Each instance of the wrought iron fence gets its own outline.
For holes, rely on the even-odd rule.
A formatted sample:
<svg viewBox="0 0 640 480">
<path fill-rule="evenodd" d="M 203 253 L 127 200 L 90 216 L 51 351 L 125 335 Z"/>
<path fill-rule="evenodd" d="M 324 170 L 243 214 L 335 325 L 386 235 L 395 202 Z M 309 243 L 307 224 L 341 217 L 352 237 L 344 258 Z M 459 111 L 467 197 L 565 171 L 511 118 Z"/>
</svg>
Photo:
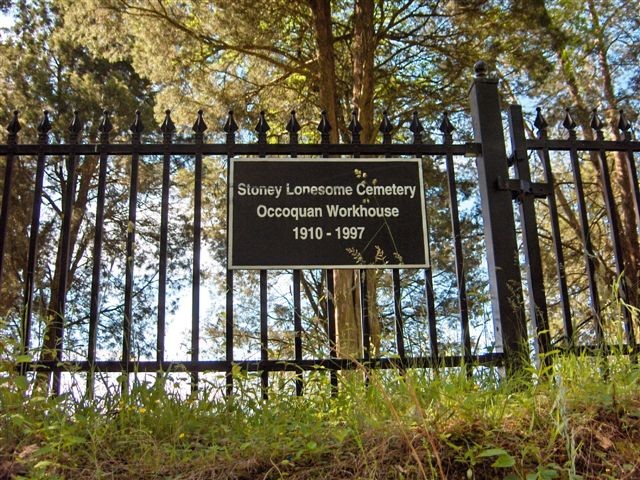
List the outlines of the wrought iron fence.
<svg viewBox="0 0 640 480">
<path fill-rule="evenodd" d="M 268 123 L 261 113 L 255 143 L 236 143 L 237 125 L 231 112 L 224 126 L 225 143 L 205 143 L 206 124 L 201 110 L 193 127 L 193 142 L 175 142 L 175 127 L 168 111 L 161 127 L 162 143 L 142 143 L 143 126 L 138 115 L 132 126 L 129 143 L 110 143 L 111 123 L 109 113 L 104 112 L 97 143 L 81 143 L 82 125 L 77 115 L 69 129 L 68 143 L 49 144 L 51 124 L 46 113 L 38 128 L 38 143 L 24 144 L 18 142 L 20 127 L 17 111 L 8 127 L 8 140 L 0 149 L 6 163 L 0 217 L 0 286 L 6 289 L 7 232 L 12 218 L 10 199 L 16 195 L 14 181 L 19 158 L 35 157 L 35 175 L 29 187 L 33 197 L 29 226 L 23 226 L 29 237 L 24 269 L 16 275 L 23 290 L 18 319 L 22 355 L 33 352 L 34 291 L 37 281 L 41 211 L 49 157 L 65 158 L 66 168 L 58 213 L 61 218 L 58 262 L 63 267 L 50 294 L 56 296 L 48 332 L 55 337 L 54 355 L 31 360 L 20 356 L 22 371 L 50 372 L 55 392 L 61 391 L 61 372 L 87 372 L 87 389 L 94 389 L 94 372 L 151 372 L 183 370 L 189 372 L 195 389 L 201 372 L 224 372 L 227 393 L 232 393 L 235 368 L 259 373 L 264 393 L 268 390 L 271 372 L 293 372 L 296 394 L 303 394 L 303 371 L 327 369 L 333 386 L 337 387 L 337 371 L 364 365 L 368 368 L 435 368 L 441 366 L 504 365 L 514 370 L 529 358 L 529 342 L 534 345 L 539 358 L 554 349 L 635 353 L 638 322 L 638 286 L 626 273 L 639 270 L 628 262 L 633 257 L 624 249 L 637 244 L 640 212 L 636 158 L 640 143 L 631 138 L 629 125 L 621 111 L 617 125 L 618 139 L 609 141 L 603 139 L 603 126 L 595 111 L 592 120 L 595 139 L 577 140 L 575 124 L 567 112 L 564 124 L 569 139 L 555 140 L 547 136 L 548 125 L 539 110 L 535 122 L 537 138 L 527 140 L 521 107 L 511 106 L 508 113 L 513 154 L 507 158 L 497 80 L 488 77 L 479 65 L 469 94 L 475 142 L 453 143 L 453 128 L 446 114 L 440 126 L 442 143 L 423 142 L 424 128 L 415 114 L 410 125 L 412 144 L 392 143 L 393 128 L 386 115 L 381 124 L 382 144 L 360 144 L 357 118 L 352 118 L 350 144 L 330 144 L 330 126 L 324 113 L 318 126 L 321 142 L 316 144 L 299 144 L 300 126 L 293 112 L 287 125 L 289 144 L 267 143 Z M 444 159 L 456 290 L 455 295 L 461 335 L 459 353 L 442 352 L 438 343 L 436 299 L 432 268 L 425 268 L 423 278 L 428 345 L 420 356 L 407 351 L 401 270 L 395 268 L 391 274 L 394 320 L 394 355 L 382 355 L 372 350 L 365 274 L 360 275 L 362 350 L 360 358 L 339 358 L 337 350 L 333 270 L 322 272 L 324 293 L 317 300 L 324 303 L 327 355 L 309 358 L 303 354 L 303 339 L 301 270 L 290 271 L 293 332 L 293 357 L 286 359 L 270 359 L 268 271 L 259 271 L 259 360 L 234 359 L 235 295 L 234 281 L 239 273 L 227 269 L 224 290 L 224 360 L 202 359 L 200 350 L 201 320 L 203 176 L 203 158 L 211 156 L 227 159 L 236 156 L 259 156 L 436 157 Z M 170 193 L 173 163 L 177 157 L 193 159 L 191 305 L 190 359 L 171 362 L 166 358 Z M 136 243 L 141 158 L 161 157 L 161 192 L 157 266 L 156 344 L 154 360 L 135 359 L 132 350 Z M 120 360 L 97 360 L 98 332 L 101 319 L 105 202 L 109 161 L 126 156 L 130 165 L 121 330 Z M 470 318 L 455 162 L 461 156 L 477 157 L 477 185 L 482 213 L 492 319 L 495 335 L 493 350 L 479 354 L 473 350 L 470 328 Z M 79 157 L 98 159 L 95 192 L 95 232 L 92 239 L 89 314 L 83 331 L 87 339 L 86 359 L 64 357 L 65 326 L 71 321 L 67 297 L 70 285 L 72 220 Z M 598 260 L 590 229 L 589 208 L 581 174 L 580 152 L 596 155 L 597 171 L 604 199 L 604 219 L 610 235 L 611 253 Z M 606 339 L 597 262 L 612 264 L 620 284 L 614 295 L 619 302 L 625 336 L 622 345 Z M 558 186 L 552 164 L 568 154 L 572 174 L 571 199 L 577 206 L 577 224 L 582 237 L 568 246 L 561 227 L 564 222 L 556 200 Z M 583 255 L 589 314 L 572 305 L 566 249 Z M 630 191 L 614 191 L 609 170 L 611 152 L 624 157 Z M 622 192 L 635 216 L 635 231 L 625 230 L 631 242 L 623 243 L 620 225 L 620 207 L 615 200 Z M 593 342 L 579 340 L 575 323 L 583 324 L 586 318 L 593 322 Z M 549 229 L 541 247 L 540 230 Z M 520 277 L 526 271 L 526 290 Z M 532 170 L 542 181 L 532 181 Z M 511 165 L 516 178 L 508 176 Z M 528 334 L 527 317 L 533 333 Z"/>
</svg>

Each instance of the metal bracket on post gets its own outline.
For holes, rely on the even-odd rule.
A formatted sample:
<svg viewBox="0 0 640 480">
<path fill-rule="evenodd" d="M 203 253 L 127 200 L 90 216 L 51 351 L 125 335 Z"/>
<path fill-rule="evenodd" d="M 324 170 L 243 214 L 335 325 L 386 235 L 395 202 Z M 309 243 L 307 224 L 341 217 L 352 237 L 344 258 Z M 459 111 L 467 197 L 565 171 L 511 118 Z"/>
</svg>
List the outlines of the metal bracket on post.
<svg viewBox="0 0 640 480">
<path fill-rule="evenodd" d="M 478 62 L 475 67 L 475 77 L 469 93 L 475 140 L 483 145 L 477 157 L 478 180 L 479 184 L 490 288 L 496 347 L 505 353 L 508 373 L 516 373 L 528 360 L 528 341 L 523 301 L 523 294 L 511 191 L 496 188 L 500 179 L 508 179 L 508 167 L 498 91 L 498 79 L 486 77 L 486 66 L 484 62 Z"/>
<path fill-rule="evenodd" d="M 517 199 L 521 200 L 528 196 L 532 196 L 535 198 L 546 198 L 551 192 L 551 187 L 546 183 L 538 183 L 523 179 L 506 179 L 498 177 L 496 184 L 496 189 L 501 190 L 510 191 L 514 200 Z"/>
</svg>

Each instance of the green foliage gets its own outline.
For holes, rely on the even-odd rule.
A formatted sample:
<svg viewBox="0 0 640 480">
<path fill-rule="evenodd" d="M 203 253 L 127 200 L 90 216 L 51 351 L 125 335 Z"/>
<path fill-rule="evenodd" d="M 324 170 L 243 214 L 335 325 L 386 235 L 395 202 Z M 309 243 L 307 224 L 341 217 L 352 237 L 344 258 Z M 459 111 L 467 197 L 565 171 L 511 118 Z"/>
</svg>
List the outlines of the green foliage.
<svg viewBox="0 0 640 480">
<path fill-rule="evenodd" d="M 470 379 L 464 369 L 443 369 L 437 377 L 432 372 L 410 371 L 403 377 L 394 372 L 370 372 L 370 387 L 363 384 L 361 371 L 341 376 L 339 395 L 331 398 L 325 374 L 319 371 L 309 374 L 304 398 L 290 395 L 291 379 L 273 383 L 268 402 L 263 400 L 252 375 L 237 372 L 236 395 L 225 401 L 216 382 L 208 383 L 196 394 L 185 394 L 175 374 L 168 374 L 152 383 L 137 382 L 126 397 L 116 387 L 93 400 L 68 394 L 58 398 L 43 397 L 33 390 L 33 381 L 13 374 L 10 363 L 5 362 L 0 382 L 0 467 L 3 474 L 37 478 L 103 478 L 111 476 L 145 478 L 361 478 L 502 478 L 527 480 L 562 478 L 584 479 L 633 477 L 640 469 L 638 462 L 640 408 L 638 367 L 624 358 L 610 359 L 606 374 L 602 373 L 598 358 L 554 357 L 554 366 L 532 383 L 500 380 L 482 368 Z"/>
</svg>

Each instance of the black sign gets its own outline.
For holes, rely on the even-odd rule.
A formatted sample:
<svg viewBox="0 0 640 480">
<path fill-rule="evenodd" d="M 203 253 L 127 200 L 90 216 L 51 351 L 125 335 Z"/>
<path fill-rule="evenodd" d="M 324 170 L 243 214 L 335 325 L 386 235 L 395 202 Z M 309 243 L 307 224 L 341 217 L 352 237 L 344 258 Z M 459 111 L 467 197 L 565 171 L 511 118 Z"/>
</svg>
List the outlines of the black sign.
<svg viewBox="0 0 640 480">
<path fill-rule="evenodd" d="M 228 264 L 231 269 L 326 268 L 389 268 L 396 267 L 415 268 L 428 266 L 422 166 L 419 159 L 291 159 L 233 158 L 230 168 L 229 205 L 229 235 Z"/>
</svg>

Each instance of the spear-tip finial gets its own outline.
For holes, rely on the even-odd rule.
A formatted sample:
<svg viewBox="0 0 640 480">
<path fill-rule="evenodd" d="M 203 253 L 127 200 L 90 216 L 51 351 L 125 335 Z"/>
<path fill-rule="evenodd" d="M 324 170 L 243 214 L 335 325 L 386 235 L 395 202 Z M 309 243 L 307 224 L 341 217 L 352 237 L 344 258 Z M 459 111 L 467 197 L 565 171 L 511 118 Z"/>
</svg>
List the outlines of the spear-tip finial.
<svg viewBox="0 0 640 480">
<path fill-rule="evenodd" d="M 235 120 L 233 110 L 229 110 L 228 113 L 227 118 L 223 127 L 223 131 L 228 134 L 234 134 L 238 129 L 239 128 Z"/>
<path fill-rule="evenodd" d="M 571 132 L 574 131 L 577 125 L 573 119 L 570 113 L 570 109 L 568 107 L 565 109 L 566 113 L 562 124 L 563 127 Z"/>
<path fill-rule="evenodd" d="M 411 122 L 409 128 L 413 135 L 413 144 L 422 144 L 422 134 L 425 130 L 419 118 L 417 110 L 413 112 L 413 113 Z"/>
<path fill-rule="evenodd" d="M 47 133 L 51 130 L 51 123 L 49 117 L 49 113 L 46 109 L 43 112 L 43 117 L 37 128 L 38 132 L 42 135 L 46 134 Z"/>
<path fill-rule="evenodd" d="M 140 110 L 136 110 L 135 113 L 135 118 L 133 123 L 130 127 L 130 131 L 134 134 L 138 135 L 142 133 L 144 129 L 144 126 L 141 119 L 141 114 Z"/>
<path fill-rule="evenodd" d="M 79 112 L 78 110 L 74 110 L 72 120 L 70 124 L 68 129 L 71 134 L 74 135 L 78 135 L 82 130 L 84 125 L 83 124 L 79 117 Z"/>
<path fill-rule="evenodd" d="M 383 113 L 383 117 L 381 122 L 379 126 L 379 131 L 384 135 L 388 135 L 392 132 L 394 127 L 391 122 L 388 116 L 388 111 L 384 109 Z"/>
<path fill-rule="evenodd" d="M 536 116 L 534 121 L 534 125 L 539 131 L 546 130 L 548 126 L 548 124 L 542 113 L 542 111 L 541 107 L 537 107 L 536 110 Z"/>
<path fill-rule="evenodd" d="M 439 128 L 440 132 L 444 134 L 445 136 L 450 137 L 455 129 L 449 118 L 449 114 L 446 110 L 443 114 L 442 120 L 439 126 Z"/>
<path fill-rule="evenodd" d="M 292 110 L 290 114 L 290 117 L 286 127 L 287 132 L 294 134 L 300 131 L 301 127 L 296 117 L 296 111 Z"/>
<path fill-rule="evenodd" d="M 347 127 L 351 134 L 351 144 L 360 144 L 360 132 L 362 131 L 362 127 L 358 119 L 358 112 L 356 108 L 352 111 L 350 123 Z"/>
<path fill-rule="evenodd" d="M 317 129 L 320 133 L 324 135 L 328 135 L 330 132 L 332 128 L 328 120 L 327 116 L 327 112 L 328 111 L 324 110 L 321 113 L 321 119 L 318 125 Z"/>
<path fill-rule="evenodd" d="M 7 129 L 10 134 L 15 135 L 21 130 L 21 126 L 18 118 L 19 112 L 18 110 L 14 110 L 12 119 L 11 120 L 7 127 Z"/>
<path fill-rule="evenodd" d="M 352 112 L 350 122 L 348 126 L 348 130 L 353 134 L 359 134 L 362 129 L 362 127 L 358 119 L 358 112 L 356 108 Z"/>
<path fill-rule="evenodd" d="M 166 111 L 165 109 L 165 116 L 163 122 L 160 127 L 160 130 L 163 134 L 168 135 L 172 134 L 176 129 L 175 125 L 171 118 L 170 113 L 171 115 L 171 110 L 167 109 Z"/>
<path fill-rule="evenodd" d="M 597 108 L 593 108 L 591 116 L 590 127 L 600 133 L 604 125 L 599 115 L 598 116 Z"/>
<path fill-rule="evenodd" d="M 110 119 L 110 111 L 106 109 L 104 110 L 103 111 L 103 116 L 98 128 L 99 131 L 103 134 L 108 134 L 113 128 L 113 126 Z"/>
<path fill-rule="evenodd" d="M 203 118 L 203 113 L 204 113 L 202 109 L 200 109 L 197 113 L 197 118 L 192 128 L 193 131 L 197 134 L 202 134 L 207 130 L 207 126 Z"/>
<path fill-rule="evenodd" d="M 259 112 L 259 119 L 257 124 L 255 128 L 255 131 L 259 134 L 266 135 L 267 131 L 271 129 L 266 120 L 265 113 L 265 111 L 263 110 Z"/>
<path fill-rule="evenodd" d="M 619 130 L 626 132 L 626 131 L 630 130 L 631 126 L 630 122 L 627 119 L 622 108 L 619 111 L 618 122 L 617 126 Z"/>
<path fill-rule="evenodd" d="M 423 132 L 425 131 L 425 130 L 419 118 L 418 113 L 417 111 L 414 111 L 412 116 L 412 120 L 410 124 L 409 129 L 414 135 L 419 135 Z"/>
</svg>

